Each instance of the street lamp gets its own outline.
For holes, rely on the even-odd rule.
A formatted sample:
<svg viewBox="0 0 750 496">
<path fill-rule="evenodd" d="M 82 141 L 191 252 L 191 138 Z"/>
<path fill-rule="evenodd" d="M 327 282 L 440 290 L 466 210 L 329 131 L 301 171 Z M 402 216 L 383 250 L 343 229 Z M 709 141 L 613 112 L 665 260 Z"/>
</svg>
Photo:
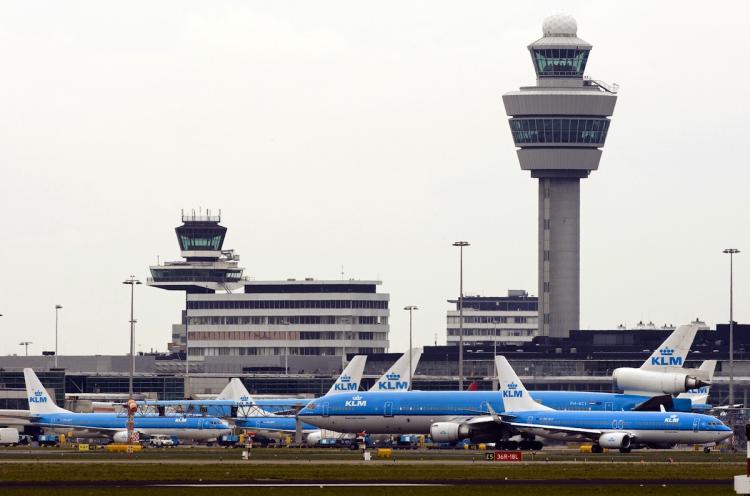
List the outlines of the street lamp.
<svg viewBox="0 0 750 496">
<path fill-rule="evenodd" d="M 135 279 L 135 275 L 131 275 L 129 279 L 123 282 L 123 284 L 130 285 L 131 289 L 130 316 L 130 347 L 131 363 L 129 379 L 129 399 L 133 399 L 133 381 L 135 366 L 135 361 L 134 350 L 135 346 L 134 331 L 134 326 L 136 321 L 134 318 L 134 286 L 142 284 L 139 280 Z"/>
<path fill-rule="evenodd" d="M 731 248 L 729 249 L 724 249 L 723 253 L 730 255 L 730 301 L 729 334 L 729 354 L 730 368 L 729 391 L 729 406 L 731 409 L 734 404 L 734 385 L 733 381 L 734 371 L 734 361 L 733 338 L 733 326 L 734 322 L 733 317 L 733 255 L 741 252 L 737 249 Z"/>
<path fill-rule="evenodd" d="M 460 283 L 459 306 L 459 390 L 463 391 L 463 384 L 464 380 L 463 369 L 463 296 L 463 248 L 470 245 L 470 243 L 465 241 L 458 241 L 453 243 L 453 246 L 459 247 L 460 253 Z"/>
<path fill-rule="evenodd" d="M 412 321 L 413 311 L 419 308 L 415 306 L 407 306 L 403 309 L 409 311 L 409 390 L 413 389 L 412 388 L 412 376 L 413 372 L 412 365 Z"/>
<path fill-rule="evenodd" d="M 28 345 L 32 344 L 33 343 L 28 341 L 24 341 L 19 343 L 20 346 L 25 346 L 25 356 L 29 357 L 28 356 Z M 0 316 L 2 316 L 1 313 Z"/>
<path fill-rule="evenodd" d="M 55 354 L 54 365 L 56 369 L 58 366 L 58 332 L 59 310 L 63 308 L 62 305 L 56 304 L 55 307 Z"/>
</svg>

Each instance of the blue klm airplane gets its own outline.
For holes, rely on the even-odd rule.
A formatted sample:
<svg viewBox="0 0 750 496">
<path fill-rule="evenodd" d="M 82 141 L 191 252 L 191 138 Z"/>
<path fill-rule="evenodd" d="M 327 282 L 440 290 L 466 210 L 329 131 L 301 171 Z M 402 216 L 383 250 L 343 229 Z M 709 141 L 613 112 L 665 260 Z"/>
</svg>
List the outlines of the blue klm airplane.
<svg viewBox="0 0 750 496">
<path fill-rule="evenodd" d="M 676 443 L 702 443 L 717 442 L 731 435 L 731 430 L 713 417 L 699 414 L 658 411 L 558 411 L 533 401 L 504 358 L 498 356 L 498 362 L 501 390 L 469 392 L 461 391 L 416 391 L 391 394 L 363 392 L 351 394 L 338 394 L 321 398 L 307 405 L 297 416 L 306 422 L 327 429 L 353 433 L 364 431 L 373 434 L 390 434 L 405 433 L 430 434 L 436 442 L 453 442 L 465 439 L 481 442 L 500 442 L 503 448 L 541 449 L 542 443 L 535 438 L 592 439 L 596 450 L 602 447 L 616 447 L 625 451 L 639 446 L 668 447 Z M 544 392 L 531 392 L 533 397 L 544 396 Z M 521 443 L 509 439 L 520 435 Z M 547 398 L 546 404 L 554 403 L 555 398 Z"/>
<path fill-rule="evenodd" d="M 108 437 L 117 442 L 127 442 L 127 416 L 113 413 L 75 413 L 56 406 L 31 368 L 25 368 L 24 373 L 29 404 L 29 411 L 25 418 L 33 425 L 59 433 L 73 433 L 73 437 Z M 134 430 L 141 435 L 166 435 L 185 440 L 212 440 L 232 431 L 227 422 L 217 418 L 207 417 L 136 415 L 134 419 Z"/>
</svg>

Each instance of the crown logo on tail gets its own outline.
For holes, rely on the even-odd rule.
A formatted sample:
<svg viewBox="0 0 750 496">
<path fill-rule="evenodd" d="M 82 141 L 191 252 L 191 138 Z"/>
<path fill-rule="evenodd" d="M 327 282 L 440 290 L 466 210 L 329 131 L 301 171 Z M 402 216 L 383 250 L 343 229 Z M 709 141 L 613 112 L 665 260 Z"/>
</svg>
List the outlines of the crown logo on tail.
<svg viewBox="0 0 750 496">
<path fill-rule="evenodd" d="M 513 390 L 517 389 L 518 385 L 515 383 L 509 383 L 507 386 L 507 388 Z"/>
<path fill-rule="evenodd" d="M 665 356 L 672 356 L 674 353 L 674 349 L 672 348 L 666 347 L 659 350 L 660 355 Z"/>
<path fill-rule="evenodd" d="M 391 381 L 396 381 L 400 379 L 400 374 L 394 373 L 390 373 L 386 375 L 386 378 Z"/>
<path fill-rule="evenodd" d="M 340 382 L 351 382 L 351 377 L 348 375 L 342 375 L 340 379 Z"/>
</svg>

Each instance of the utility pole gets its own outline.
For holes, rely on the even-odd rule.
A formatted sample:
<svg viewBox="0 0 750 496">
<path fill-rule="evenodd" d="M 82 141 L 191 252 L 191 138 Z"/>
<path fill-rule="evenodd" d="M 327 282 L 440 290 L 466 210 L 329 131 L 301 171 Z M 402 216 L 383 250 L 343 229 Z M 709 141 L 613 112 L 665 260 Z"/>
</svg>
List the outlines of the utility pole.
<svg viewBox="0 0 750 496">
<path fill-rule="evenodd" d="M 464 378 L 463 365 L 464 354 L 463 349 L 463 248 L 470 245 L 470 243 L 465 241 L 458 241 L 453 243 L 453 246 L 459 247 L 460 253 L 460 283 L 459 306 L 459 390 L 463 391 Z"/>
<path fill-rule="evenodd" d="M 407 306 L 403 309 L 409 311 L 409 386 L 408 390 L 412 390 L 412 374 L 413 376 L 412 359 L 413 354 L 412 351 L 413 347 L 412 340 L 412 321 L 413 311 L 419 308 L 415 306 Z"/>
</svg>

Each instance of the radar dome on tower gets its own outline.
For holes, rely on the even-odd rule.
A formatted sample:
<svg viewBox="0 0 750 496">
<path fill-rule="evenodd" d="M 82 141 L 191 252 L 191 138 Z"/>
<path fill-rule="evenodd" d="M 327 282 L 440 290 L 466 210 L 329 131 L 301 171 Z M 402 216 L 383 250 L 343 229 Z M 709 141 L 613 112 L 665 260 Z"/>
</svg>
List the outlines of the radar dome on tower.
<svg viewBox="0 0 750 496">
<path fill-rule="evenodd" d="M 546 18 L 543 22 L 543 37 L 577 37 L 577 22 L 572 16 L 565 14 L 558 14 Z"/>
</svg>

